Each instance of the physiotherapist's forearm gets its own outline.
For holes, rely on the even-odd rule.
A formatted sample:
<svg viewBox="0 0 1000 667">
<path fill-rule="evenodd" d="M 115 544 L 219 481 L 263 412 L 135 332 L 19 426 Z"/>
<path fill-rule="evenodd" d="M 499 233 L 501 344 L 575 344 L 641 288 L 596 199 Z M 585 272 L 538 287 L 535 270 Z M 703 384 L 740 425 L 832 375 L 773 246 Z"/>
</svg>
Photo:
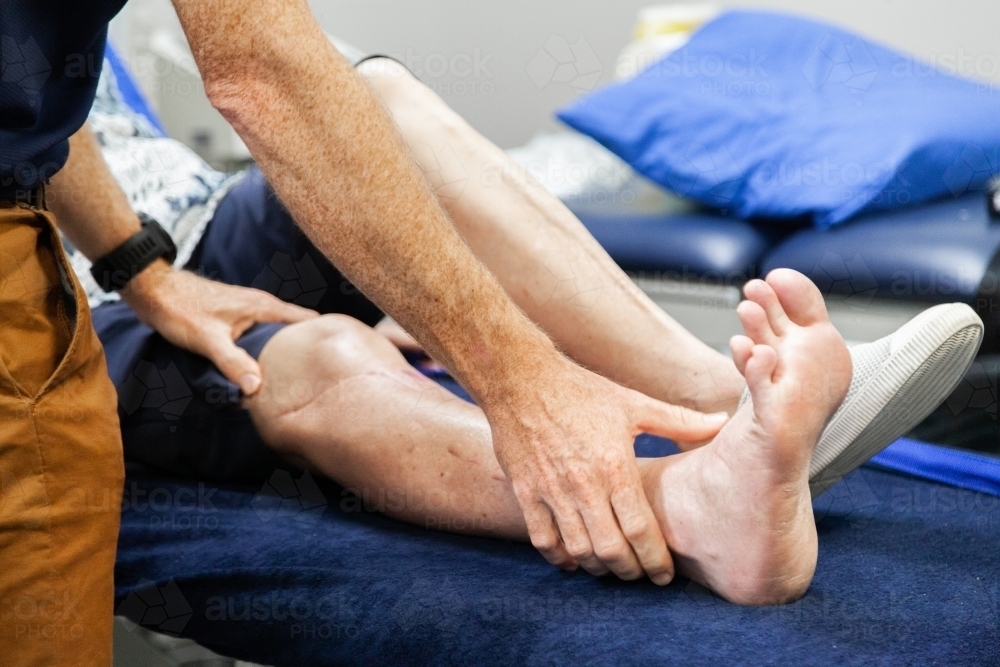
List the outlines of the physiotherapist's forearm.
<svg viewBox="0 0 1000 667">
<path fill-rule="evenodd" d="M 46 191 L 46 203 L 54 213 L 61 232 L 90 260 L 94 261 L 111 252 L 141 229 L 140 221 L 104 159 L 95 137 L 86 122 L 70 139 L 70 152 L 68 162 L 52 179 Z M 157 259 L 133 277 L 121 292 L 122 296 L 144 321 L 150 321 L 149 312 L 161 308 L 162 293 L 158 293 L 162 276 L 173 271 L 166 259 Z"/>
<path fill-rule="evenodd" d="M 122 190 L 106 165 L 95 137 L 86 124 L 71 137 L 69 158 L 65 166 L 53 176 L 46 193 L 47 206 L 54 212 L 61 231 L 92 261 L 110 252 L 140 229 L 140 223 Z"/>
<path fill-rule="evenodd" d="M 174 0 L 211 99 L 241 135 L 270 182 L 301 227 L 344 274 L 427 347 L 429 352 L 448 366 L 483 403 L 506 400 L 532 371 L 541 371 L 557 355 L 553 345 L 512 303 L 501 287 L 461 240 L 407 153 L 389 117 L 367 86 L 330 44 L 305 3 L 299 0 L 248 3 L 232 0 Z"/>
</svg>

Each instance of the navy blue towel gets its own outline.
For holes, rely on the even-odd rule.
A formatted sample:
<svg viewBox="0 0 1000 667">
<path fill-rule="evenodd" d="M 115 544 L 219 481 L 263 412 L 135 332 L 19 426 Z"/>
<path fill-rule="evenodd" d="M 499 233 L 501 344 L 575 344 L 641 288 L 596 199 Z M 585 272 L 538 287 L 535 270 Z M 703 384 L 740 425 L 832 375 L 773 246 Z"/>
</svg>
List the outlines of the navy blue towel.
<svg viewBox="0 0 1000 667">
<path fill-rule="evenodd" d="M 117 611 L 152 629 L 188 637 L 220 653 L 277 667 L 336 665 L 836 665 L 998 665 L 1000 655 L 1000 498 L 861 468 L 816 502 L 820 544 L 818 572 L 808 594 L 794 605 L 749 609 L 728 604 L 699 586 L 680 579 L 666 588 L 552 569 L 529 545 L 459 536 L 407 525 L 381 516 L 331 483 L 276 472 L 265 487 L 220 487 L 129 471 L 116 575 Z"/>
</svg>

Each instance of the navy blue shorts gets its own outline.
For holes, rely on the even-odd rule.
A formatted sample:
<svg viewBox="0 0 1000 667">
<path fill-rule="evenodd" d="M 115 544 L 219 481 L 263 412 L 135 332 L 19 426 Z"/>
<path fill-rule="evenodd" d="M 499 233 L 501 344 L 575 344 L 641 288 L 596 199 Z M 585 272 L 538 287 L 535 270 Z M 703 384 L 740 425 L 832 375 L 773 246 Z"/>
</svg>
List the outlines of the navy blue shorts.
<svg viewBox="0 0 1000 667">
<path fill-rule="evenodd" d="M 292 468 L 264 444 L 245 409 L 240 406 L 241 392 L 209 360 L 173 345 L 139 321 L 124 303 L 102 305 L 93 311 L 93 322 L 105 349 L 110 375 L 118 391 L 119 411 L 126 461 L 141 463 L 169 473 L 217 481 L 258 482 L 268 478 L 278 468 Z M 223 198 L 187 268 L 224 283 L 260 288 L 284 300 L 325 313 L 344 313 L 372 326 L 382 318 L 382 312 L 364 296 L 310 243 L 278 200 L 259 170 L 252 169 L 245 179 Z M 279 324 L 258 324 L 236 342 L 256 358 L 270 338 L 283 327 Z"/>
</svg>

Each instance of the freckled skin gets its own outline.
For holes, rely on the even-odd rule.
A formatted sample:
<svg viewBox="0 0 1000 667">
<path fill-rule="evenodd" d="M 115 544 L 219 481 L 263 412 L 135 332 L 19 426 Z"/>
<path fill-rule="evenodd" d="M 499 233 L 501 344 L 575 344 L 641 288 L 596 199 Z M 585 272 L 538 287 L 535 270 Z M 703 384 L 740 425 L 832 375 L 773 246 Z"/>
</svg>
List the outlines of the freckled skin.
<svg viewBox="0 0 1000 667">
<path fill-rule="evenodd" d="M 236 128 L 298 224 L 347 277 L 460 377 L 479 399 L 520 383 L 524 364 L 549 365 L 556 352 L 548 339 L 517 309 L 495 279 L 464 245 L 403 145 L 387 114 L 362 80 L 327 40 L 303 1 L 244 3 L 230 0 L 184 1 L 174 2 L 204 79 L 210 99 Z"/>
<path fill-rule="evenodd" d="M 641 478 L 630 446 L 636 433 L 644 430 L 687 441 L 710 438 L 721 425 L 695 412 L 660 403 L 586 370 L 567 358 L 510 298 L 496 278 L 462 241 L 372 90 L 330 44 L 304 1 L 173 0 L 212 102 L 236 129 L 287 208 L 310 239 L 360 289 L 407 330 L 471 392 L 488 417 L 496 458 L 512 482 L 535 546 L 554 565 L 634 578 L 646 573 L 660 584 L 673 578 L 673 564 L 652 510 L 641 492 Z"/>
</svg>

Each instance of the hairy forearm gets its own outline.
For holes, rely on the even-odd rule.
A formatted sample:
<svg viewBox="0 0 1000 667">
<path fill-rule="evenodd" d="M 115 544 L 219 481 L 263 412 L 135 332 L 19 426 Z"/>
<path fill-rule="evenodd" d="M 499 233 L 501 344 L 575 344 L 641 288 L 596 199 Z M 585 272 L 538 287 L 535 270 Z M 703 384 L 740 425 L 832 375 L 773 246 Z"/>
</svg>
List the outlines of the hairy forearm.
<svg viewBox="0 0 1000 667">
<path fill-rule="evenodd" d="M 46 193 L 47 206 L 55 213 L 60 230 L 90 259 L 95 260 L 111 251 L 140 229 L 140 224 L 127 199 L 105 163 L 96 140 L 86 124 L 70 138 L 70 152 L 68 162 L 52 179 Z"/>
<path fill-rule="evenodd" d="M 200 1 L 174 0 L 214 104 L 230 120 L 302 229 L 348 278 L 427 347 L 429 352 L 452 370 L 480 400 L 487 404 L 513 393 L 532 367 L 538 372 L 558 356 L 551 342 L 517 309 L 495 279 L 461 240 L 407 153 L 389 117 L 363 81 L 329 43 L 303 1 L 246 4 L 229 0 Z"/>
<path fill-rule="evenodd" d="M 70 154 L 67 163 L 52 179 L 46 193 L 47 204 L 55 214 L 59 228 L 86 257 L 93 261 L 109 253 L 139 231 L 141 226 L 138 218 L 103 158 L 98 142 L 86 124 L 70 138 Z M 133 277 L 121 294 L 142 320 L 148 323 L 154 310 L 160 308 L 155 292 L 158 281 L 172 270 L 166 260 L 158 259 Z"/>
</svg>

